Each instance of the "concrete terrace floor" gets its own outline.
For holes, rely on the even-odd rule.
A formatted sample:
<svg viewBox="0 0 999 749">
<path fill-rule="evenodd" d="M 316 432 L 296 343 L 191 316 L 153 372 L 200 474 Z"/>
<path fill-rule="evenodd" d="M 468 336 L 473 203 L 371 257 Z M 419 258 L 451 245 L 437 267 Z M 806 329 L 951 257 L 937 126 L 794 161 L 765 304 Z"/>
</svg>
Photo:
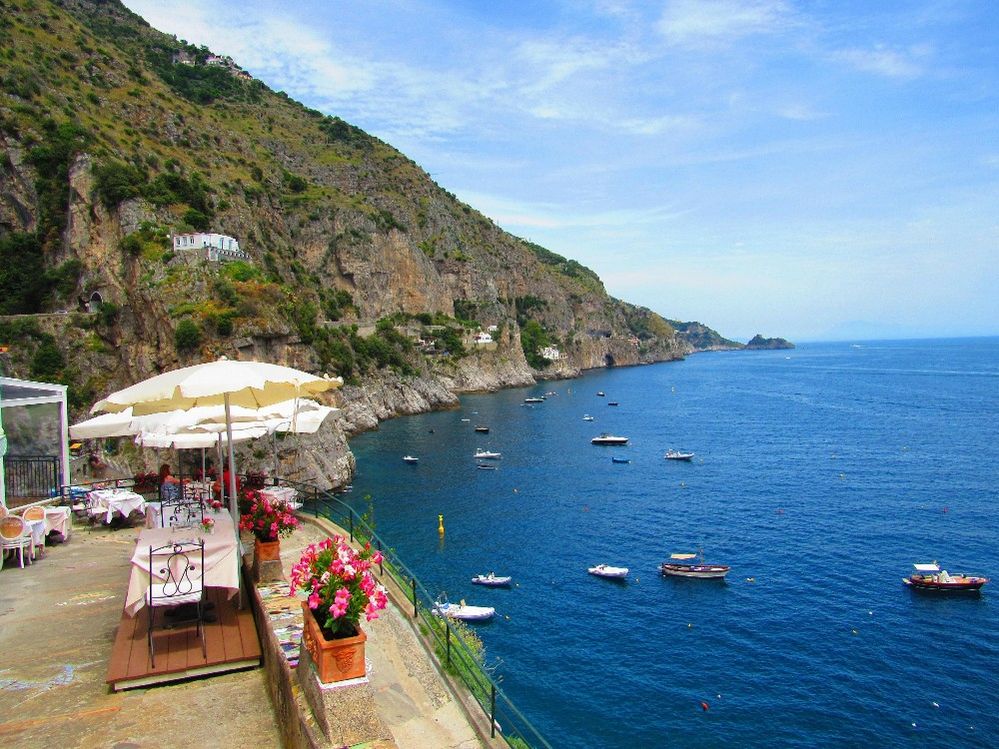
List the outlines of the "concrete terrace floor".
<svg viewBox="0 0 999 749">
<path fill-rule="evenodd" d="M 50 746 L 125 749 L 139 747 L 280 747 L 281 741 L 261 668 L 149 688 L 113 693 L 105 683 L 108 661 L 128 582 L 131 555 L 139 528 L 76 527 L 68 542 L 47 547 L 44 557 L 22 570 L 14 559 L 5 560 L 0 580 L 0 747 Z M 378 747 L 470 749 L 483 746 L 457 702 L 431 662 L 402 614 L 391 605 L 378 621 L 367 624 L 369 674 L 379 714 L 392 733 L 394 742 L 377 742 Z M 290 537 L 282 540 L 282 562 L 286 574 L 304 546 L 325 537 L 325 531 L 306 522 Z"/>
</svg>

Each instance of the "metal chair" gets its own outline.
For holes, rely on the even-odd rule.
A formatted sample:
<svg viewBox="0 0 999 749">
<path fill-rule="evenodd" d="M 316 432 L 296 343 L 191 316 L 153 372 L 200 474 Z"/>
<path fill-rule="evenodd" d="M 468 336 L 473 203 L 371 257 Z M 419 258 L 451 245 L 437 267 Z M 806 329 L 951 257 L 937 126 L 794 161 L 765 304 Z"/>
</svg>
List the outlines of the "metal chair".
<svg viewBox="0 0 999 749">
<path fill-rule="evenodd" d="M 18 551 L 20 559 L 20 567 L 24 568 L 24 551 L 28 549 L 29 564 L 31 559 L 32 538 L 29 529 L 20 516 L 8 515 L 0 519 L 0 549 L 5 557 L 8 551 Z"/>
<path fill-rule="evenodd" d="M 193 615 L 188 617 L 177 615 L 168 618 L 164 610 L 162 629 L 174 629 L 181 625 L 195 624 L 201 643 L 203 657 L 207 658 L 206 646 L 203 627 L 204 617 L 204 589 L 203 582 L 204 560 L 204 540 L 176 542 L 149 549 L 149 587 L 146 594 L 146 604 L 148 611 L 148 623 L 147 638 L 151 664 L 155 669 L 155 654 L 153 633 L 156 622 L 156 611 L 171 609 L 177 614 L 181 605 L 192 610 Z"/>
<path fill-rule="evenodd" d="M 178 500 L 174 501 L 163 501 L 160 505 L 160 527 L 184 527 L 198 525 L 204 516 L 205 510 L 203 502 L 196 500 Z"/>
</svg>

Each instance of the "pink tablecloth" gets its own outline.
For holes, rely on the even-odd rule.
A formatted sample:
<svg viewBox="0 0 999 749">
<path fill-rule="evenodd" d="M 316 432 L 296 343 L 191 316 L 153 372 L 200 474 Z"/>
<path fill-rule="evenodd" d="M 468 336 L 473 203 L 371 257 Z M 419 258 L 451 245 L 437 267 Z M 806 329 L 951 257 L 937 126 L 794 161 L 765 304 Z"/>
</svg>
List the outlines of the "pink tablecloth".
<svg viewBox="0 0 999 749">
<path fill-rule="evenodd" d="M 136 542 L 136 548 L 131 560 L 132 565 L 125 605 L 125 612 L 134 617 L 145 605 L 145 598 L 149 585 L 149 549 L 159 547 L 174 541 L 205 539 L 204 587 L 228 588 L 230 598 L 239 591 L 239 558 L 234 527 L 230 517 L 220 513 L 214 516 L 216 523 L 213 533 L 208 533 L 198 528 L 148 528 L 141 531 Z"/>
</svg>

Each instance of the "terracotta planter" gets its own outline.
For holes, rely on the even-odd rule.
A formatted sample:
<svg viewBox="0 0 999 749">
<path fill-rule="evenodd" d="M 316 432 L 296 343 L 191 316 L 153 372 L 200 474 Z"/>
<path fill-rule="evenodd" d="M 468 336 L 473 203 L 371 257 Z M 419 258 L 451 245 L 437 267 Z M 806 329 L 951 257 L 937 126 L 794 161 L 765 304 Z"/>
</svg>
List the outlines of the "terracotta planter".
<svg viewBox="0 0 999 749">
<path fill-rule="evenodd" d="M 365 676 L 365 649 L 366 634 L 358 627 L 358 634 L 352 637 L 327 640 L 307 603 L 302 601 L 304 623 L 302 644 L 308 651 L 315 665 L 320 682 L 329 683 Z"/>
<path fill-rule="evenodd" d="M 280 560 L 280 540 L 270 541 L 262 541 L 255 538 L 255 561 L 269 561 Z"/>
</svg>

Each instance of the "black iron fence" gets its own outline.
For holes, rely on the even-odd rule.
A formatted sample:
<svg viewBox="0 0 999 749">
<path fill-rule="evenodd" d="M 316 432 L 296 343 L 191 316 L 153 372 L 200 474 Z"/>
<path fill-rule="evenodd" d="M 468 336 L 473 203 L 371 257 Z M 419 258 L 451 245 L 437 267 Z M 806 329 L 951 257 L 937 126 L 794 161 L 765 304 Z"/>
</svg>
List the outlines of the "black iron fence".
<svg viewBox="0 0 999 749">
<path fill-rule="evenodd" d="M 333 493 L 322 491 L 313 486 L 285 480 L 272 481 L 297 489 L 305 511 L 316 516 L 326 517 L 347 531 L 352 541 L 370 544 L 382 552 L 384 560 L 380 570 L 381 575 L 389 577 L 407 597 L 411 606 L 411 614 L 417 621 L 421 632 L 433 641 L 436 655 L 442 668 L 463 682 L 483 711 L 490 724 L 491 737 L 498 735 L 512 748 L 530 747 L 550 749 L 551 745 L 521 712 L 503 691 L 478 654 L 470 647 L 463 633 L 464 625 L 434 614 L 437 597 L 431 594 L 392 549 L 376 534 L 363 517 Z"/>
<path fill-rule="evenodd" d="M 60 456 L 26 455 L 22 456 L 4 455 L 5 485 L 7 496 L 15 498 L 42 498 L 51 496 L 53 491 L 61 486 L 60 465 Z"/>
</svg>

